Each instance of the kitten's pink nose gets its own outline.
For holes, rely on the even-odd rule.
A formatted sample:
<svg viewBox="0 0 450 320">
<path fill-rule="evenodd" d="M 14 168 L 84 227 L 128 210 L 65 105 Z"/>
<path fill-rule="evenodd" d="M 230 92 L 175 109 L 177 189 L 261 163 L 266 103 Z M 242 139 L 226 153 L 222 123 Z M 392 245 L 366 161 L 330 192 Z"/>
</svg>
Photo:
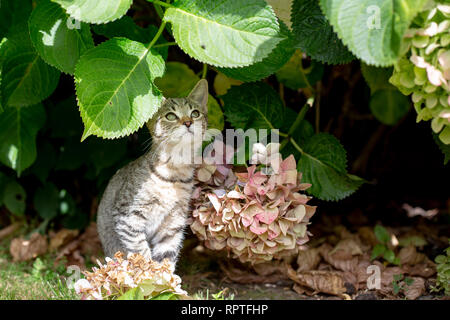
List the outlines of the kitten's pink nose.
<svg viewBox="0 0 450 320">
<path fill-rule="evenodd" d="M 190 121 L 185 121 L 183 124 L 187 127 L 189 128 L 191 126 L 192 122 Z"/>
</svg>

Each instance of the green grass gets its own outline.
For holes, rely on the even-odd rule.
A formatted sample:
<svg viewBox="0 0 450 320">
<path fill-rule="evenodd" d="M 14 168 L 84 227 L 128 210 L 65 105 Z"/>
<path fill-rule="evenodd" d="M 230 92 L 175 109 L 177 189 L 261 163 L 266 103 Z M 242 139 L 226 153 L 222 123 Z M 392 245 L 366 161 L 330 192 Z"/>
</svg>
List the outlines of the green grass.
<svg viewBox="0 0 450 320">
<path fill-rule="evenodd" d="M 55 267 L 53 264 L 53 257 L 49 255 L 42 256 L 33 261 L 16 263 L 11 262 L 11 258 L 5 246 L 0 246 L 0 300 L 70 300 L 79 299 L 75 292 L 67 287 L 66 282 L 63 276 L 65 273 L 65 267 L 61 264 Z"/>
</svg>

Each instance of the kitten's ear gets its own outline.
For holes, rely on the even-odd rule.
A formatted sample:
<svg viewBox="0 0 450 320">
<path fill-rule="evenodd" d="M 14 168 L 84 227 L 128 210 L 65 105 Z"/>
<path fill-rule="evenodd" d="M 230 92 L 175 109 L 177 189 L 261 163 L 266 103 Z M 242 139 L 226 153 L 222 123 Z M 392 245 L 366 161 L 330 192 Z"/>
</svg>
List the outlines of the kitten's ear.
<svg viewBox="0 0 450 320">
<path fill-rule="evenodd" d="M 201 79 L 192 90 L 189 95 L 188 98 L 192 100 L 197 104 L 201 106 L 206 109 L 206 107 L 208 99 L 208 83 L 205 79 Z"/>
</svg>

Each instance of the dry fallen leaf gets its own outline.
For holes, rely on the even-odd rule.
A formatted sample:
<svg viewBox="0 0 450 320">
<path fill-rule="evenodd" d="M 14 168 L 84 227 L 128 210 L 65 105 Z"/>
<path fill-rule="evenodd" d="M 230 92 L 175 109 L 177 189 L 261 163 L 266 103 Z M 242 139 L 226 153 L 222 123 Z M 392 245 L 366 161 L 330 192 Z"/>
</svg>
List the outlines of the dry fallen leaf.
<svg viewBox="0 0 450 320">
<path fill-rule="evenodd" d="M 381 273 L 381 283 L 382 287 L 392 288 L 392 282 L 394 279 L 394 275 L 401 275 L 405 272 L 399 267 L 386 267 Z"/>
<path fill-rule="evenodd" d="M 324 260 L 335 268 L 342 271 L 347 272 L 354 272 L 358 263 L 358 256 L 353 257 L 347 252 L 342 251 L 336 258 L 331 252 L 334 250 L 327 244 L 323 244 L 319 249 L 319 251 Z M 340 255 L 345 257 L 342 260 L 339 256 Z"/>
<path fill-rule="evenodd" d="M 286 267 L 284 263 L 280 261 L 273 261 L 265 263 L 261 263 L 253 265 L 253 269 L 255 270 L 257 274 L 263 276 L 267 276 L 277 274 L 285 274 L 286 270 Z"/>
<path fill-rule="evenodd" d="M 409 247 L 402 248 L 399 253 L 398 256 L 402 265 L 406 264 L 413 265 L 420 263 L 426 260 L 427 258 L 424 254 L 420 253 L 419 254 L 414 246 L 407 246 Z"/>
<path fill-rule="evenodd" d="M 333 258 L 342 260 L 345 259 L 350 259 L 354 256 L 357 255 L 361 255 L 364 253 L 359 242 L 352 238 L 341 239 L 329 254 L 333 256 Z"/>
<path fill-rule="evenodd" d="M 81 245 L 81 253 L 85 255 L 89 255 L 91 257 L 91 261 L 94 262 L 97 260 L 94 258 L 102 253 L 102 247 L 101 242 L 98 235 L 96 223 L 92 222 L 85 231 L 80 237 Z"/>
<path fill-rule="evenodd" d="M 75 238 L 79 233 L 79 231 L 77 230 L 62 229 L 55 233 L 50 233 L 50 249 L 53 250 L 57 249 L 66 244 Z"/>
<path fill-rule="evenodd" d="M 308 271 L 316 269 L 321 260 L 321 257 L 317 248 L 311 248 L 313 249 L 304 250 L 300 250 L 297 259 L 298 268 L 297 271 L 298 272 Z"/>
<path fill-rule="evenodd" d="M 365 226 L 358 229 L 358 234 L 362 241 L 367 244 L 371 247 L 374 247 L 377 243 L 378 245 L 378 240 L 377 240 L 374 232 L 372 227 Z"/>
<path fill-rule="evenodd" d="M 268 275 L 259 275 L 254 273 L 250 271 L 244 270 L 234 267 L 229 263 L 225 264 L 219 261 L 220 268 L 231 281 L 244 284 L 253 283 L 274 283 L 281 280 L 285 280 L 287 278 L 286 275 L 280 273 Z"/>
<path fill-rule="evenodd" d="M 91 262 L 95 263 L 102 252 L 102 248 L 101 243 L 99 239 L 95 223 L 91 223 L 85 231 L 85 232 L 68 243 L 60 247 L 59 252 L 55 260 L 55 263 L 58 263 L 64 256 L 67 260 L 66 265 L 77 265 L 85 269 L 85 260 L 83 256 L 84 255 L 88 256 Z"/>
<path fill-rule="evenodd" d="M 14 231 L 18 229 L 18 228 L 21 224 L 17 222 L 16 222 L 0 230 L 0 240 L 7 237 L 13 233 L 14 233 Z"/>
<path fill-rule="evenodd" d="M 288 274 L 289 278 L 298 284 L 304 287 L 311 289 L 316 293 L 320 292 L 340 296 L 346 292 L 342 275 L 336 271 L 306 271 L 301 273 L 297 273 L 292 267 L 288 266 Z"/>
<path fill-rule="evenodd" d="M 46 237 L 38 233 L 34 233 L 30 236 L 30 240 L 26 240 L 22 237 L 13 239 L 10 245 L 10 252 L 13 258 L 13 262 L 25 261 L 30 260 L 34 258 L 47 252 L 48 245 Z"/>
<path fill-rule="evenodd" d="M 403 282 L 399 284 L 403 287 L 404 287 L 404 293 L 406 298 L 410 300 L 414 300 L 421 296 L 425 293 L 425 281 L 423 278 L 417 277 L 412 277 L 413 283 L 408 286 Z"/>
<path fill-rule="evenodd" d="M 417 264 L 413 266 L 407 265 L 403 266 L 403 268 L 407 274 L 411 275 L 412 276 L 418 276 L 426 278 L 430 277 L 436 273 L 436 267 L 434 263 L 429 260 L 427 261 L 429 262 Z"/>
</svg>

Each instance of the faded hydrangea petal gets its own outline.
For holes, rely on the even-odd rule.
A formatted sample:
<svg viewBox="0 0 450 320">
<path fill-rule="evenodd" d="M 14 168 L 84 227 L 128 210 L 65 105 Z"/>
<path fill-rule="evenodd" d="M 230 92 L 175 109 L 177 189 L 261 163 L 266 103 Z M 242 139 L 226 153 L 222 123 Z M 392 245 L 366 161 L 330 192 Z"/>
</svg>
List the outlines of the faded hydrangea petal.
<svg viewBox="0 0 450 320">
<path fill-rule="evenodd" d="M 263 165 L 246 167 L 246 172 L 234 172 L 232 167 L 227 167 L 228 173 L 221 171 L 236 179 L 231 183 L 225 185 L 226 179 L 213 179 L 220 171 L 216 169 L 211 178 L 205 182 L 199 179 L 201 191 L 198 197 L 193 198 L 194 209 L 192 216 L 191 229 L 208 248 L 214 250 L 221 250 L 226 249 L 242 262 L 260 263 L 276 259 L 282 259 L 296 254 L 300 245 L 305 244 L 308 238 L 307 224 L 317 208 L 306 204 L 311 198 L 299 192 L 305 190 L 312 185 L 301 183 L 301 174 L 297 172 L 297 165 L 295 159 L 292 155 L 283 160 L 279 151 L 279 144 L 253 144 L 253 161 Z"/>
</svg>

